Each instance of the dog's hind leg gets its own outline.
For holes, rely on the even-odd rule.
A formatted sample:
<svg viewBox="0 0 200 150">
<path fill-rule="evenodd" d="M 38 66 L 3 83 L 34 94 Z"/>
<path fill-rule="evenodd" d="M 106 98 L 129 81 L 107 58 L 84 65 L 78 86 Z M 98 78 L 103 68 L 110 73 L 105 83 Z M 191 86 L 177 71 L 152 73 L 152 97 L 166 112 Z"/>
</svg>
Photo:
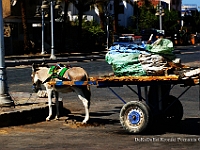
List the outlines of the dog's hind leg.
<svg viewBox="0 0 200 150">
<path fill-rule="evenodd" d="M 82 102 L 84 106 L 85 110 L 85 117 L 83 121 L 81 122 L 83 123 L 87 123 L 87 122 L 89 119 L 89 110 L 88 101 L 85 97 L 83 93 L 82 89 L 78 88 L 73 88 L 74 90 L 77 94 L 79 98 Z"/>
<path fill-rule="evenodd" d="M 59 118 L 60 112 L 59 107 L 59 103 L 58 99 L 59 97 L 59 93 L 57 91 L 53 91 L 55 92 L 56 104 L 56 113 L 55 120 L 58 120 Z"/>
</svg>

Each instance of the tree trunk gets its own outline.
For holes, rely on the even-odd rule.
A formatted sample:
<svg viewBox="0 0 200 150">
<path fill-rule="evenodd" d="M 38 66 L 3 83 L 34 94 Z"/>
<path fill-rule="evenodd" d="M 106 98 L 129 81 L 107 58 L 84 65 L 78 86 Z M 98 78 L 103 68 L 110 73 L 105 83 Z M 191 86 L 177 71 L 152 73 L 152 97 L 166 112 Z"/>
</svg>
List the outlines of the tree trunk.
<svg viewBox="0 0 200 150">
<path fill-rule="evenodd" d="M 27 23 L 26 16 L 25 4 L 25 0 L 21 0 L 20 3 L 21 8 L 22 22 L 23 29 L 24 35 L 24 53 L 28 53 L 26 54 L 30 53 L 30 41 L 28 33 Z"/>
<path fill-rule="evenodd" d="M 78 30 L 79 37 L 83 36 L 82 35 L 82 23 L 83 17 L 83 13 L 82 9 L 79 9 L 78 14 L 78 18 L 79 22 L 78 27 L 79 32 Z"/>
<path fill-rule="evenodd" d="M 100 25 L 101 28 L 104 32 L 105 30 L 105 21 L 104 8 L 104 2 L 103 1 L 99 1 L 98 3 L 97 1 L 97 7 L 99 11 Z"/>
<path fill-rule="evenodd" d="M 118 16 L 119 12 L 118 14 L 119 6 L 119 0 L 114 0 L 114 16 L 113 27 L 114 33 L 117 33 L 118 31 Z"/>
</svg>

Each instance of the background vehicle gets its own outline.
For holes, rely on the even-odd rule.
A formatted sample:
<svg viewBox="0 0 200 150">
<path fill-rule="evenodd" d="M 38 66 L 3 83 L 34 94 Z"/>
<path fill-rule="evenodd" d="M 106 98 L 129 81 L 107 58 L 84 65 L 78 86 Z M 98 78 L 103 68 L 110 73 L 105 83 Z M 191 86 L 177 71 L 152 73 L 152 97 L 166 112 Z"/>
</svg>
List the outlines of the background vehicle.
<svg viewBox="0 0 200 150">
<path fill-rule="evenodd" d="M 121 37 L 116 37 L 115 41 L 114 41 L 113 45 L 121 45 L 126 47 L 131 44 L 134 44 L 134 40 L 132 36 L 119 36 Z"/>
</svg>

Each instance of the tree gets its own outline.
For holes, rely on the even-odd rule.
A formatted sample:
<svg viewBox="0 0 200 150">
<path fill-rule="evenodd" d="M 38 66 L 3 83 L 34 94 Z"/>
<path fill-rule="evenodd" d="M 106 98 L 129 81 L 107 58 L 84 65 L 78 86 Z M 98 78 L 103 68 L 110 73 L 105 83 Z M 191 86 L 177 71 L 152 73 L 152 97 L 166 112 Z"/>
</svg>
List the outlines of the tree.
<svg viewBox="0 0 200 150">
<path fill-rule="evenodd" d="M 153 7 L 144 5 L 141 8 L 140 6 L 139 13 L 139 18 L 138 23 L 140 31 L 142 29 L 154 28 L 158 26 L 157 23 L 158 18 L 155 15 L 155 9 Z"/>
<path fill-rule="evenodd" d="M 199 29 L 200 25 L 200 12 L 196 11 L 194 15 L 195 27 L 195 32 L 199 32 L 198 33 L 200 32 L 200 27 Z"/>
<path fill-rule="evenodd" d="M 165 34 L 168 36 L 169 34 L 169 36 L 174 34 L 178 32 L 180 29 L 180 17 L 178 11 L 172 10 L 170 11 L 167 9 L 164 10 L 165 15 L 163 17 L 163 29 L 165 30 Z"/>
<path fill-rule="evenodd" d="M 119 7 L 119 1 L 121 0 L 114 0 L 114 15 L 113 28 L 114 31 L 112 32 L 117 33 L 118 31 L 118 19 L 119 11 L 118 13 Z"/>
<path fill-rule="evenodd" d="M 78 11 L 78 16 L 79 26 L 78 24 L 79 28 L 79 33 L 81 36 L 82 30 L 82 24 L 84 12 L 90 10 L 90 6 L 95 2 L 92 0 L 66 0 L 69 2 L 73 3 L 77 9 Z"/>
<path fill-rule="evenodd" d="M 26 0 L 11 0 L 11 5 L 14 6 L 15 6 L 17 2 L 20 3 L 21 13 L 22 20 L 22 24 L 24 36 L 24 52 L 26 53 L 30 53 L 31 49 L 31 42 L 29 37 L 27 24 L 26 15 L 26 6 L 25 8 L 26 4 Z"/>
<path fill-rule="evenodd" d="M 100 25 L 101 29 L 105 31 L 105 21 L 106 23 L 105 9 L 107 6 L 108 0 L 96 0 L 95 3 L 95 4 L 97 7 L 99 11 Z"/>
<path fill-rule="evenodd" d="M 105 13 L 105 9 L 109 0 L 77 0 L 79 1 L 75 0 L 65 0 L 65 2 L 70 3 L 68 2 L 75 4 L 73 5 L 77 8 L 78 12 L 78 37 L 76 38 L 79 38 L 78 41 L 82 41 L 78 43 L 79 46 L 77 47 L 83 47 L 79 45 L 80 44 L 82 45 L 84 42 L 84 40 L 79 39 L 82 37 L 83 21 L 83 16 L 84 12 L 88 11 L 93 8 L 93 10 L 95 5 L 97 7 L 99 11 L 100 25 L 101 30 L 105 31 L 105 24 L 106 18 Z M 95 29 L 96 31 L 96 29 L 101 32 L 98 28 L 93 26 Z"/>
<path fill-rule="evenodd" d="M 31 49 L 31 45 L 29 36 L 28 31 L 27 23 L 26 16 L 26 9 L 25 4 L 26 0 L 19 0 L 21 8 L 22 22 L 24 37 L 24 52 L 26 53 L 30 53 Z"/>
</svg>

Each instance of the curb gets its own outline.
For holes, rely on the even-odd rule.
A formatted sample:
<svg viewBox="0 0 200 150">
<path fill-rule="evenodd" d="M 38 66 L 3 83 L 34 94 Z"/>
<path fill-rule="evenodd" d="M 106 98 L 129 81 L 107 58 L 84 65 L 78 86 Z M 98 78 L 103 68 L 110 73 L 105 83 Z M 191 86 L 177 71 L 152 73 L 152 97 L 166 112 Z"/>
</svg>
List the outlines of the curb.
<svg viewBox="0 0 200 150">
<path fill-rule="evenodd" d="M 1 122 L 0 123 L 0 127 L 4 127 L 11 126 L 21 125 L 33 123 L 44 121 L 46 116 L 47 116 L 48 110 L 48 106 L 43 106 L 38 108 L 23 110 L 13 111 L 7 112 L 3 114 L 0 114 L 0 118 Z"/>
<path fill-rule="evenodd" d="M 0 114 L 0 127 L 16 126 L 21 125 L 34 123 L 46 121 L 46 117 L 48 116 L 49 109 L 47 104 L 43 104 L 33 107 L 33 106 L 31 107 L 19 110 L 10 111 L 3 113 Z M 71 113 L 70 110 L 67 109 L 63 107 L 63 103 L 61 101 L 60 104 L 60 117 L 65 116 Z M 56 113 L 56 109 L 55 105 L 52 105 L 52 118 L 54 117 Z"/>
<path fill-rule="evenodd" d="M 17 60 L 7 59 L 6 58 L 5 63 L 7 67 L 12 67 L 20 65 L 33 65 L 31 64 L 36 63 L 38 64 L 43 62 L 50 63 L 64 62 L 75 61 L 79 62 L 86 61 L 94 61 L 100 59 L 105 59 L 105 56 L 78 56 L 76 57 L 58 57 L 54 60 L 53 60 L 49 58 L 41 58 L 29 59 L 31 58 L 27 59 L 15 59 Z"/>
<path fill-rule="evenodd" d="M 45 121 L 47 116 L 48 116 L 49 111 L 48 102 L 47 104 L 48 100 L 47 98 L 41 98 L 37 97 L 37 95 L 35 92 L 30 98 L 30 93 L 26 92 L 11 92 L 11 97 L 12 97 L 15 104 L 15 106 L 7 107 L 0 107 L 0 127 L 3 127 L 21 125 L 35 123 Z M 63 108 L 63 102 L 61 101 L 59 101 L 60 111 L 61 116 L 63 115 L 67 115 L 71 112 L 65 108 Z M 54 101 L 53 100 L 52 111 L 53 111 L 52 118 L 54 117 L 56 113 L 56 109 Z"/>
</svg>

